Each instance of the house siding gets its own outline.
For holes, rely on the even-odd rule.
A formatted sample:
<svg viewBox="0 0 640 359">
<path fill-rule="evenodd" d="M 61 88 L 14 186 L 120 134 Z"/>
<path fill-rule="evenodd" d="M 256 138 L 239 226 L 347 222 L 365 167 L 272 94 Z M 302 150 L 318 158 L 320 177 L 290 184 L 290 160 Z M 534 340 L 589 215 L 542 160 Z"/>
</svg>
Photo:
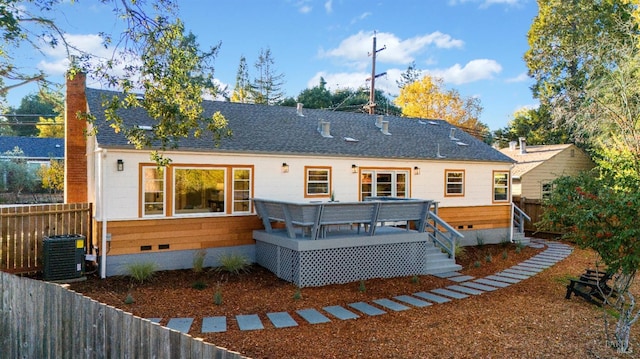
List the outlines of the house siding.
<svg viewBox="0 0 640 359">
<path fill-rule="evenodd" d="M 542 184 L 550 182 L 559 177 L 565 175 L 573 176 L 578 174 L 583 171 L 591 169 L 594 165 L 590 158 L 582 151 L 574 146 L 570 146 L 525 174 L 521 177 L 521 188 L 519 194 L 523 197 L 530 199 L 542 199 Z M 570 157 L 572 149 L 574 152 L 574 157 Z"/>
</svg>

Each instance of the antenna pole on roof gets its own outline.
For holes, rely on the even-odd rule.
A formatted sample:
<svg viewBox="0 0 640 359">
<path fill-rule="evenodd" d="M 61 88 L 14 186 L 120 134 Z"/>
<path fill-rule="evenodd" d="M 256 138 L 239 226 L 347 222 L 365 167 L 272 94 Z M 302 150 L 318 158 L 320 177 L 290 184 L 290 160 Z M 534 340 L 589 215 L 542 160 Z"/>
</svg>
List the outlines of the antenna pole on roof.
<svg viewBox="0 0 640 359">
<path fill-rule="evenodd" d="M 372 57 L 372 68 L 371 77 L 366 79 L 371 81 L 370 93 L 369 106 L 368 104 L 369 110 L 369 114 L 375 114 L 375 109 L 376 105 L 375 100 L 375 78 L 385 75 L 387 73 L 375 74 L 376 58 L 376 53 L 386 49 L 386 44 L 383 48 L 379 49 L 376 48 L 376 32 L 374 31 L 372 52 L 368 54 Z"/>
</svg>

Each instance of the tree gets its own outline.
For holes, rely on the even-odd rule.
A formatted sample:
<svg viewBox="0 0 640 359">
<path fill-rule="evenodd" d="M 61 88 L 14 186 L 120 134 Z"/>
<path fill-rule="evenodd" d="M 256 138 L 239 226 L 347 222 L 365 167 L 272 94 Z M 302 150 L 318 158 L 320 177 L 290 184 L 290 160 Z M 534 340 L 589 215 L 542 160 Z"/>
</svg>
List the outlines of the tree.
<svg viewBox="0 0 640 359">
<path fill-rule="evenodd" d="M 536 108 L 522 108 L 513 113 L 513 118 L 505 128 L 496 130 L 493 135 L 499 141 L 500 147 L 506 147 L 510 141 L 516 141 L 521 137 L 526 139 L 526 143 L 530 145 L 539 145 L 562 144 L 567 143 L 570 137 L 568 133 L 562 129 L 555 126 L 552 120 L 547 106 L 542 105 Z"/>
<path fill-rule="evenodd" d="M 201 103 L 203 95 L 215 97 L 219 89 L 214 85 L 212 62 L 220 45 L 202 51 L 191 33 L 185 35 L 184 26 L 177 16 L 178 9 L 176 0 L 100 0 L 104 3 L 113 3 L 115 16 L 126 23 L 126 28 L 115 41 L 107 32 L 102 33 L 104 45 L 118 44 L 112 58 L 104 59 L 74 48 L 66 42 L 65 34 L 51 18 L 62 0 L 34 0 L 27 2 L 12 0 L 1 0 L 0 5 L 0 28 L 5 41 L 0 50 L 0 73 L 3 81 L 0 85 L 0 95 L 21 84 L 36 81 L 44 81 L 42 74 L 22 74 L 7 51 L 18 48 L 22 43 L 39 49 L 43 41 L 49 46 L 63 45 L 73 63 L 68 75 L 72 77 L 79 72 L 88 73 L 112 86 L 118 86 L 123 92 L 123 96 L 106 101 L 105 114 L 114 130 L 123 133 L 138 148 L 151 148 L 151 144 L 159 143 L 159 149 L 153 150 L 151 156 L 160 166 L 171 161 L 162 155 L 163 150 L 177 146 L 179 138 L 191 136 L 211 135 L 213 141 L 219 141 L 221 137 L 230 135 L 224 117 L 218 113 L 209 118 L 203 117 Z M 118 115 L 118 108 L 143 108 L 155 121 L 151 132 L 127 126 Z M 144 99 L 140 100 L 135 92 L 141 90 L 145 92 Z M 125 66 L 123 72 L 113 71 L 119 65 Z M 86 113 L 87 120 L 93 121 L 94 117 Z M 14 84 L 6 84 L 7 80 L 15 80 Z"/>
<path fill-rule="evenodd" d="M 255 64 L 257 74 L 251 86 L 255 104 L 261 104 L 274 105 L 280 102 L 284 97 L 284 93 L 282 90 L 284 75 L 283 73 L 277 73 L 275 67 L 275 61 L 272 56 L 270 48 L 262 49 L 259 56 Z"/>
<path fill-rule="evenodd" d="M 51 91 L 46 87 L 40 90 L 38 95 L 43 101 L 52 105 L 54 117 L 48 117 L 40 116 L 36 125 L 36 129 L 38 130 L 38 137 L 43 138 L 64 138 L 65 134 L 64 121 L 64 99 L 62 93 L 55 91 Z"/>
<path fill-rule="evenodd" d="M 414 60 L 408 67 L 406 71 L 401 74 L 400 80 L 396 80 L 396 85 L 397 83 L 398 88 L 402 89 L 407 85 L 411 84 L 419 80 L 422 76 L 422 71 L 417 69 L 416 65 Z"/>
<path fill-rule="evenodd" d="M 246 60 L 245 56 L 241 56 L 237 72 L 236 78 L 236 82 L 231 97 L 231 102 L 248 103 L 250 100 L 251 91 L 251 87 Z"/>
<path fill-rule="evenodd" d="M 64 162 L 60 160 L 55 160 L 51 159 L 49 166 L 43 166 L 38 169 L 37 174 L 41 178 L 42 187 L 49 190 L 55 194 L 62 192 L 64 189 Z"/>
<path fill-rule="evenodd" d="M 421 80 L 408 84 L 401 88 L 399 96 L 395 100 L 395 104 L 401 108 L 403 116 L 422 118 L 442 119 L 454 125 L 462 128 L 468 131 L 473 135 L 483 139 L 488 132 L 488 127 L 479 121 L 479 116 L 482 111 L 482 107 L 479 99 L 474 97 L 462 98 L 457 90 L 445 88 L 443 79 L 426 75 Z"/>
<path fill-rule="evenodd" d="M 7 151 L 2 154 L 8 160 L 0 162 L 0 171 L 3 177 L 5 189 L 9 191 L 15 195 L 16 203 L 19 203 L 19 197 L 25 190 L 29 191 L 35 189 L 37 185 L 37 177 L 35 171 L 30 168 L 25 158 L 24 152 L 20 148 L 16 147 L 12 151 Z"/>
<path fill-rule="evenodd" d="M 36 136 L 38 131 L 37 130 L 36 125 L 40 117 L 45 116 L 55 115 L 55 105 L 47 101 L 37 93 L 32 93 L 22 98 L 20 106 L 15 109 L 10 109 L 11 115 L 6 116 L 13 127 L 16 135 L 21 136 Z"/>
<path fill-rule="evenodd" d="M 326 87 L 326 81 L 321 76 L 320 80 L 319 85 L 312 88 L 303 90 L 297 97 L 299 103 L 303 103 L 305 107 L 309 108 L 324 109 L 331 108 L 332 104 L 332 96 L 330 91 Z"/>
</svg>

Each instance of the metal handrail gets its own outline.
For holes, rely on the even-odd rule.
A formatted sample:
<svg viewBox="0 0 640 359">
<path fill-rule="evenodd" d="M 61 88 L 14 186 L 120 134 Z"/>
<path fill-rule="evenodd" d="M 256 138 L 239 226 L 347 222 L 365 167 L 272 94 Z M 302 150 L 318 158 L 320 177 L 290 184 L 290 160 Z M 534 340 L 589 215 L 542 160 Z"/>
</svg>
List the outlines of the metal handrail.
<svg viewBox="0 0 640 359">
<path fill-rule="evenodd" d="M 429 211 L 426 222 L 427 232 L 435 243 L 436 244 L 447 252 L 452 259 L 455 260 L 455 248 L 457 239 L 465 237 L 459 232 L 433 212 Z"/>
</svg>

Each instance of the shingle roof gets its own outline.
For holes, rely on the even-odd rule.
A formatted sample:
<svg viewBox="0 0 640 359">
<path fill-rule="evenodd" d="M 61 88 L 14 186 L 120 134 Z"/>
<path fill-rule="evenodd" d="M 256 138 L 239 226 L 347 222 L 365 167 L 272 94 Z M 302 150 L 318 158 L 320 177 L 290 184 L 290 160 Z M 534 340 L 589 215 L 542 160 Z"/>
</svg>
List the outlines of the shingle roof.
<svg viewBox="0 0 640 359">
<path fill-rule="evenodd" d="M 14 147 L 18 147 L 25 153 L 25 158 L 32 159 L 47 160 L 52 158 L 59 159 L 64 158 L 64 139 L 60 138 L 39 138 L 31 137 L 9 136 L 0 136 L 0 154 L 9 151 L 13 151 Z"/>
<path fill-rule="evenodd" d="M 519 148 L 515 149 L 506 148 L 499 150 L 504 154 L 514 159 L 516 163 L 512 171 L 513 178 L 518 178 L 550 159 L 571 146 L 571 144 L 560 144 L 556 145 L 548 145 L 526 146 L 526 152 L 522 155 Z"/>
<path fill-rule="evenodd" d="M 226 118 L 234 136 L 222 140 L 219 147 L 215 146 L 211 136 L 204 135 L 196 139 L 191 138 L 181 141 L 179 148 L 183 150 L 216 152 L 339 156 L 363 158 L 410 159 L 437 159 L 438 149 L 440 154 L 450 160 L 512 162 L 513 160 L 481 141 L 460 130 L 456 130 L 454 136 L 460 141 L 453 141 L 449 138 L 452 125 L 440 120 L 421 120 L 385 115 L 384 120 L 389 121 L 389 135 L 385 135 L 375 126 L 376 116 L 355 113 L 310 109 L 303 109 L 303 116 L 299 116 L 295 107 L 272 106 L 213 101 L 203 101 L 205 115 L 210 116 L 218 110 Z M 87 89 L 87 102 L 100 127 L 96 138 L 101 147 L 131 147 L 123 136 L 108 128 L 103 111 L 98 110 L 105 95 L 112 96 L 117 93 L 103 90 Z M 154 125 L 152 121 L 141 108 L 121 113 L 128 125 Z M 318 130 L 319 120 L 329 121 L 331 138 L 323 137 Z M 345 138 L 350 138 L 357 141 L 350 141 Z"/>
</svg>

